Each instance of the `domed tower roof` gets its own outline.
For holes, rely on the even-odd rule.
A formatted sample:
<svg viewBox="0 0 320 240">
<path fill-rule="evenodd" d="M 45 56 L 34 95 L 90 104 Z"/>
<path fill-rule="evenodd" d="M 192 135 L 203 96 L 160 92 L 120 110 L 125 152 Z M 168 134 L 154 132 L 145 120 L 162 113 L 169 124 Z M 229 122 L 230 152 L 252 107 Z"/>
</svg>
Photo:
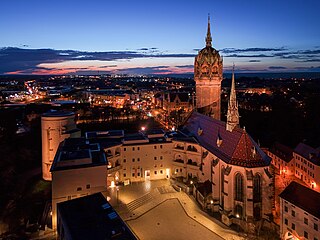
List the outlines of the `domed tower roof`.
<svg viewBox="0 0 320 240">
<path fill-rule="evenodd" d="M 221 82 L 223 78 L 223 64 L 222 59 L 218 51 L 212 47 L 212 39 L 210 29 L 210 17 L 208 17 L 208 26 L 206 38 L 206 47 L 201 50 L 195 58 L 194 69 L 194 79 L 196 83 L 196 107 L 198 112 L 212 117 L 216 119 L 220 119 L 221 111 L 221 98 L 220 100 L 221 92 Z"/>
<path fill-rule="evenodd" d="M 206 43 L 206 47 L 199 51 L 199 52 L 195 59 L 195 62 L 201 64 L 204 62 L 206 62 L 210 65 L 216 63 L 214 62 L 218 62 L 222 61 L 219 53 L 216 49 L 212 47 L 212 40 L 210 26 L 210 16 L 208 16 L 208 23 L 207 34 L 205 39 Z"/>
</svg>

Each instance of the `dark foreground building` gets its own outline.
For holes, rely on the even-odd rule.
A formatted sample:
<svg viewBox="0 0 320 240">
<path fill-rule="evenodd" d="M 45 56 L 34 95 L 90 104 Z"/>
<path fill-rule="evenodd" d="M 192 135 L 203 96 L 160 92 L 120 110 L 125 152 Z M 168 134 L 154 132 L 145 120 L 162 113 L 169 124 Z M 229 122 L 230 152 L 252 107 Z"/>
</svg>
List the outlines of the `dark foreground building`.
<svg viewBox="0 0 320 240">
<path fill-rule="evenodd" d="M 90 239 L 99 240 L 111 239 L 118 240 L 136 240 L 136 238 L 127 226 L 108 202 L 101 193 L 97 193 L 91 195 L 64 202 L 58 204 L 57 219 L 58 217 L 57 231 L 59 240 L 86 240 Z"/>
</svg>

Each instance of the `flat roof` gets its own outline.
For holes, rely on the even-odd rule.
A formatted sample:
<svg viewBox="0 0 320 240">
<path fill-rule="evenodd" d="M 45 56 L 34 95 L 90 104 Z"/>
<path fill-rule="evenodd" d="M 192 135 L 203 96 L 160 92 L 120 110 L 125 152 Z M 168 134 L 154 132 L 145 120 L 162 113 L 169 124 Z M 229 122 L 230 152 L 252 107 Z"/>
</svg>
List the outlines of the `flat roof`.
<svg viewBox="0 0 320 240">
<path fill-rule="evenodd" d="M 74 113 L 70 111 L 49 111 L 51 112 L 47 112 L 41 115 L 44 117 L 65 117 L 74 115 Z"/>
<path fill-rule="evenodd" d="M 61 217 L 62 221 L 61 221 L 66 231 L 70 233 L 72 239 L 83 240 L 92 239 L 101 240 L 108 239 L 125 240 L 123 239 L 132 240 L 137 239 L 117 213 L 107 201 L 101 193 L 94 194 L 83 197 L 60 203 L 57 204 L 58 212 L 58 217 Z"/>
<path fill-rule="evenodd" d="M 320 219 L 320 193 L 317 192 L 313 190 L 294 181 L 293 181 L 280 193 L 279 197 L 291 203 L 316 217 Z"/>
<path fill-rule="evenodd" d="M 92 167 L 103 165 L 106 165 L 106 157 L 104 151 L 100 149 L 99 143 L 90 143 L 83 138 L 69 138 L 61 142 L 57 151 L 50 171 L 52 172 L 56 171 L 81 168 Z M 70 164 L 67 162 L 70 161 Z"/>
<path fill-rule="evenodd" d="M 85 134 L 87 139 L 98 138 L 120 138 L 124 136 L 124 131 L 122 130 L 108 130 L 104 131 L 96 131 L 86 132 Z"/>
</svg>

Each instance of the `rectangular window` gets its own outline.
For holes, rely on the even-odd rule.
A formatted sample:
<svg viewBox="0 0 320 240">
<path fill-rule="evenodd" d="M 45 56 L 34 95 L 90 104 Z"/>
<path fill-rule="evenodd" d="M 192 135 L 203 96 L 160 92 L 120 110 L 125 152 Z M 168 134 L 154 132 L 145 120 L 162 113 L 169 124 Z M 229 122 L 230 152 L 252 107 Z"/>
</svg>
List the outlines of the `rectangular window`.
<svg viewBox="0 0 320 240">
<path fill-rule="evenodd" d="M 126 148 L 122 149 L 125 151 L 126 151 Z"/>
<path fill-rule="evenodd" d="M 288 207 L 286 205 L 284 209 L 286 213 L 287 211 L 288 213 Z"/>
<path fill-rule="evenodd" d="M 285 219 L 285 225 L 288 225 L 288 219 Z"/>
<path fill-rule="evenodd" d="M 91 185 L 90 187 L 90 184 L 87 184 L 86 187 L 86 189 L 90 189 Z"/>
<path fill-rule="evenodd" d="M 138 172 L 137 175 L 140 176 L 140 172 Z"/>
<path fill-rule="evenodd" d="M 308 224 L 308 219 L 306 218 L 304 218 L 304 222 L 307 226 Z"/>
<path fill-rule="evenodd" d="M 136 174 L 132 173 L 132 177 L 136 176 L 134 175 Z"/>
<path fill-rule="evenodd" d="M 157 171 L 154 171 L 155 176 L 157 173 Z"/>
<path fill-rule="evenodd" d="M 78 191 L 82 191 L 82 187 L 78 187 L 77 190 Z"/>
<path fill-rule="evenodd" d="M 126 177 L 126 173 L 124 173 L 123 176 Z"/>
<path fill-rule="evenodd" d="M 314 230 L 318 231 L 318 224 L 314 223 Z"/>
<path fill-rule="evenodd" d="M 308 238 L 308 232 L 304 231 L 304 236 L 307 240 Z"/>
<path fill-rule="evenodd" d="M 160 156 L 160 160 L 164 159 L 162 158 L 164 157 Z"/>
<path fill-rule="evenodd" d="M 135 151 L 135 147 L 132 147 L 132 151 Z"/>
<path fill-rule="evenodd" d="M 135 159 L 133 157 L 132 162 L 135 162 Z"/>
<path fill-rule="evenodd" d="M 160 149 L 162 149 L 162 145 L 160 145 Z"/>
<path fill-rule="evenodd" d="M 123 159 L 123 163 L 126 163 L 126 159 Z"/>
<path fill-rule="evenodd" d="M 296 224 L 292 223 L 292 230 L 295 230 L 295 225 Z"/>
<path fill-rule="evenodd" d="M 140 150 L 140 147 L 137 147 L 137 150 Z"/>
<path fill-rule="evenodd" d="M 140 158 L 137 158 L 138 163 L 140 160 Z"/>
<path fill-rule="evenodd" d="M 163 174 L 163 170 L 160 170 L 160 174 Z"/>
<path fill-rule="evenodd" d="M 295 217 L 295 212 L 296 211 L 292 210 L 292 216 Z"/>
<path fill-rule="evenodd" d="M 157 149 L 157 146 L 154 146 L 154 149 Z"/>
<path fill-rule="evenodd" d="M 157 160 L 157 157 L 154 157 L 154 160 Z"/>
</svg>

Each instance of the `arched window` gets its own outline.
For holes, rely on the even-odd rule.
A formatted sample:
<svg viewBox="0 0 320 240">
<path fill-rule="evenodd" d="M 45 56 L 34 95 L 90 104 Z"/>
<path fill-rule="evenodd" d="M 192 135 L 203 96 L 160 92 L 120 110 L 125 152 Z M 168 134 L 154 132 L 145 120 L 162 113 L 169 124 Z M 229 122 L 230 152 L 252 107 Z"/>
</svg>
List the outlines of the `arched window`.
<svg viewBox="0 0 320 240">
<path fill-rule="evenodd" d="M 235 214 L 236 218 L 242 218 L 243 216 L 243 207 L 240 205 L 236 205 L 235 208 Z"/>
<path fill-rule="evenodd" d="M 221 169 L 221 206 L 224 210 L 224 187 L 225 173 L 224 175 L 225 171 L 225 169 L 223 166 Z"/>
<path fill-rule="evenodd" d="M 261 193 L 261 176 L 258 174 L 256 174 L 253 179 L 253 201 L 256 202 L 261 202 L 262 198 Z"/>
<path fill-rule="evenodd" d="M 261 219 L 261 208 L 259 206 L 255 206 L 257 207 L 254 207 L 254 213 L 253 211 L 254 219 L 255 220 L 257 221 Z"/>
<path fill-rule="evenodd" d="M 243 188 L 243 176 L 239 173 L 237 173 L 235 177 L 235 199 L 236 201 L 240 201 L 243 202 L 244 189 Z"/>
</svg>

